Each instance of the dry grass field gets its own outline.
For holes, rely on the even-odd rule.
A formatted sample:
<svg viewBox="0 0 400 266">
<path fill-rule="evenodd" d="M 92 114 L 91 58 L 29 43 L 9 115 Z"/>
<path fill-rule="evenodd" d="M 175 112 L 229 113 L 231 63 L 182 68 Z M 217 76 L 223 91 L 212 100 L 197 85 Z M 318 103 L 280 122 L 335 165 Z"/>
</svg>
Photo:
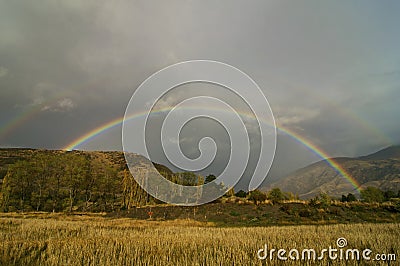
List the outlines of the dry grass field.
<svg viewBox="0 0 400 266">
<path fill-rule="evenodd" d="M 374 224 L 318 225 L 219 228 L 212 224 L 189 220 L 155 221 L 143 221 L 125 218 L 111 219 L 99 214 L 76 216 L 68 216 L 60 214 L 0 214 L 0 265 L 7 265 L 163 265 L 266 265 L 329 265 L 327 257 L 321 261 L 279 261 L 275 258 L 272 262 L 257 259 L 257 251 L 266 244 L 271 248 L 297 249 L 312 248 L 319 251 L 330 246 L 336 247 L 336 240 L 340 237 L 345 237 L 349 243 L 346 248 L 371 249 L 374 253 L 395 253 L 397 258 L 400 247 L 400 224 Z M 330 265 L 363 265 L 367 262 L 335 260 Z M 382 263 L 382 265 L 399 265 L 397 261 Z M 366 265 L 377 265 L 375 261 Z"/>
</svg>

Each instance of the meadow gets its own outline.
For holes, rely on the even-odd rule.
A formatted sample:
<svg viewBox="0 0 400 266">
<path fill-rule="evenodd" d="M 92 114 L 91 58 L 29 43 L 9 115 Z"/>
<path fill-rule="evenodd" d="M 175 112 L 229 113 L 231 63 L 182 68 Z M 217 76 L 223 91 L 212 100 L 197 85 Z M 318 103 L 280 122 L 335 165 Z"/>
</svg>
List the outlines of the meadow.
<svg viewBox="0 0 400 266">
<path fill-rule="evenodd" d="M 64 214 L 38 213 L 19 214 L 15 213 L 3 213 L 0 217 L 0 265 L 195 265 L 338 265 L 377 265 L 377 261 L 349 261 L 339 260 L 329 261 L 327 257 L 320 261 L 316 260 L 296 261 L 280 261 L 275 257 L 272 262 L 268 260 L 259 260 L 256 252 L 267 244 L 269 249 L 301 249 L 312 248 L 319 251 L 330 246 L 336 247 L 336 240 L 340 237 L 346 237 L 348 244 L 345 248 L 369 249 L 373 250 L 372 256 L 377 253 L 396 254 L 396 260 L 400 249 L 400 223 L 374 224 L 370 223 L 354 224 L 277 226 L 257 227 L 219 227 L 210 222 L 203 222 L 185 219 L 163 221 L 159 220 L 139 220 L 127 218 L 108 218 L 103 214 L 86 214 L 70 216 Z M 399 265 L 397 261 L 383 263 L 380 265 Z"/>
</svg>

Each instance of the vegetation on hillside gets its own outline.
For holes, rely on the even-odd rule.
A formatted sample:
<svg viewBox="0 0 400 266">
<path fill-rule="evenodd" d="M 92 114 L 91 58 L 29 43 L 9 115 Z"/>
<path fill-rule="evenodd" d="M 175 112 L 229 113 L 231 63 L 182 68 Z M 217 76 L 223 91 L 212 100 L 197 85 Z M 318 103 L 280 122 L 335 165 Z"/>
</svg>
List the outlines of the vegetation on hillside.
<svg viewBox="0 0 400 266">
<path fill-rule="evenodd" d="M 148 194 L 140 187 L 127 168 L 122 153 L 114 152 L 84 152 L 74 151 L 70 152 L 54 151 L 37 151 L 31 150 L 22 152 L 19 158 L 8 159 L 7 169 L 2 180 L 0 206 L 3 211 L 50 211 L 54 212 L 63 211 L 86 211 L 90 212 L 123 210 L 148 204 L 160 203 Z M 161 173 L 172 182 L 185 185 L 196 185 L 204 183 L 204 178 L 191 172 L 174 173 L 164 166 L 155 163 Z"/>
<path fill-rule="evenodd" d="M 5 212 L 21 211 L 72 212 L 118 212 L 142 206 L 148 206 L 162 203 L 149 195 L 141 188 L 127 169 L 123 153 L 119 152 L 90 152 L 74 151 L 70 152 L 33 150 L 0 149 L 0 167 L 3 172 L 0 199 L 1 210 Z M 224 197 L 228 197 L 234 202 L 249 202 L 256 205 L 269 204 L 280 204 L 286 201 L 299 201 L 298 196 L 288 192 L 284 192 L 277 188 L 273 188 L 266 193 L 256 190 L 248 192 L 240 191 L 235 194 L 232 188 Z M 199 185 L 211 182 L 217 178 L 213 175 L 203 177 L 190 172 L 174 173 L 164 165 L 154 164 L 161 174 L 173 182 L 185 185 Z M 361 191 L 361 202 L 374 203 L 390 202 L 394 210 L 400 209 L 399 201 L 400 191 L 382 191 L 374 187 L 368 187 Z M 353 194 L 342 195 L 341 199 L 333 199 L 325 193 L 320 194 L 302 203 L 315 208 L 328 208 L 334 200 L 345 202 L 359 201 Z"/>
<path fill-rule="evenodd" d="M 333 158 L 349 175 L 355 182 L 362 185 L 362 187 L 377 187 L 384 191 L 391 190 L 397 192 L 400 188 L 400 146 L 392 146 L 370 155 L 356 158 Z M 322 191 L 327 192 L 330 196 L 338 198 L 343 194 L 353 193 L 357 193 L 352 184 L 337 171 L 325 160 L 314 163 L 296 171 L 289 175 L 267 185 L 264 189 L 269 190 L 274 187 L 278 187 L 286 191 L 290 191 L 298 195 L 304 199 L 309 199 L 315 197 Z"/>
</svg>

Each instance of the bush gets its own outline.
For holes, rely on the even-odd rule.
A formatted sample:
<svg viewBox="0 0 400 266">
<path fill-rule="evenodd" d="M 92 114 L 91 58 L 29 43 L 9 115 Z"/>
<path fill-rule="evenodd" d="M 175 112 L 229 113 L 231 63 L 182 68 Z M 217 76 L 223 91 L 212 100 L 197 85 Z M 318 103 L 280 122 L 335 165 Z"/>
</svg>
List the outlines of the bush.
<svg viewBox="0 0 400 266">
<path fill-rule="evenodd" d="M 240 216 L 240 213 L 239 213 L 235 211 L 231 211 L 230 214 L 232 216 L 236 216 L 234 217 L 239 216 Z"/>
<path fill-rule="evenodd" d="M 216 176 L 212 174 L 211 174 L 207 176 L 205 180 L 205 183 L 209 183 L 215 180 L 216 178 Z"/>
<path fill-rule="evenodd" d="M 249 200 L 253 201 L 257 206 L 258 204 L 259 203 L 265 201 L 267 198 L 266 194 L 262 192 L 261 191 L 256 189 L 256 190 L 250 192 L 249 195 Z"/>
<path fill-rule="evenodd" d="M 385 201 L 389 201 L 394 198 L 396 198 L 397 195 L 396 194 L 394 191 L 389 190 L 384 192 L 384 197 Z"/>
<path fill-rule="evenodd" d="M 320 194 L 311 199 L 310 198 L 309 205 L 316 207 L 328 208 L 331 204 L 331 199 L 328 194 L 324 193 L 320 193 Z"/>
<path fill-rule="evenodd" d="M 353 193 L 348 193 L 347 197 L 346 195 L 342 195 L 341 201 L 344 202 L 352 202 L 357 200 L 355 196 L 356 195 L 351 194 Z"/>
<path fill-rule="evenodd" d="M 299 216 L 302 217 L 303 217 L 307 218 L 312 216 L 312 212 L 308 209 L 303 209 L 305 210 L 302 210 L 299 212 Z"/>
<path fill-rule="evenodd" d="M 237 197 L 244 198 L 248 195 L 247 194 L 245 191 L 241 190 L 239 191 L 234 195 Z"/>
<path fill-rule="evenodd" d="M 268 194 L 268 199 L 275 203 L 281 202 L 286 199 L 286 198 L 283 192 L 278 188 L 273 188 Z"/>
<path fill-rule="evenodd" d="M 279 210 L 288 214 L 291 214 L 290 207 L 288 204 L 283 204 L 279 209 Z"/>
<path fill-rule="evenodd" d="M 319 197 L 320 205 L 321 207 L 326 208 L 330 206 L 331 204 L 331 199 L 328 194 L 324 193 L 321 193 Z"/>
<path fill-rule="evenodd" d="M 361 197 L 364 202 L 370 202 L 368 203 L 375 202 L 380 203 L 384 201 L 384 193 L 379 189 L 375 187 L 367 187 L 367 188 L 361 191 Z"/>
</svg>

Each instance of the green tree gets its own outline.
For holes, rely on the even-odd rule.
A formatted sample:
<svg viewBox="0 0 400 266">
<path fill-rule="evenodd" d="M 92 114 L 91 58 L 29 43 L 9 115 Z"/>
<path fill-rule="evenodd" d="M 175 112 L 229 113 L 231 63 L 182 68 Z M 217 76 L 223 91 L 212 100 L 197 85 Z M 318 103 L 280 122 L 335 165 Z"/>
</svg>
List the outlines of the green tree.
<svg viewBox="0 0 400 266">
<path fill-rule="evenodd" d="M 389 201 L 397 196 L 395 192 L 391 190 L 386 191 L 384 193 L 384 197 L 385 201 Z"/>
<path fill-rule="evenodd" d="M 110 211 L 108 210 L 114 211 L 115 204 L 117 200 L 116 197 L 118 184 L 118 180 L 117 178 L 118 174 L 115 168 L 111 167 L 113 166 L 103 164 L 98 166 L 96 174 L 96 181 L 97 199 L 102 211 Z"/>
<path fill-rule="evenodd" d="M 65 176 L 65 186 L 68 191 L 69 203 L 68 208 L 69 212 L 72 212 L 74 204 L 83 186 L 83 182 L 85 179 L 86 171 L 86 161 L 84 156 L 77 155 L 72 153 L 65 157 L 65 168 L 64 172 Z"/>
<path fill-rule="evenodd" d="M 14 164 L 10 166 L 6 175 L 3 180 L 3 184 L 2 188 L 4 196 L 3 205 L 3 209 L 8 210 L 10 205 L 19 210 L 24 211 L 28 211 L 32 209 L 31 203 L 31 198 L 33 190 L 33 179 L 30 175 L 30 171 L 32 167 L 31 163 L 27 161 L 19 161 Z"/>
<path fill-rule="evenodd" d="M 261 202 L 265 201 L 267 199 L 267 195 L 259 190 L 257 188 L 256 190 L 250 191 L 249 194 L 249 200 L 251 200 L 257 205 Z"/>
<path fill-rule="evenodd" d="M 309 204 L 312 206 L 326 208 L 330 206 L 331 204 L 331 200 L 330 196 L 326 193 L 321 192 L 320 194 L 309 200 Z"/>
<path fill-rule="evenodd" d="M 362 190 L 361 191 L 361 199 L 365 202 L 377 202 L 379 203 L 384 201 L 384 193 L 379 189 L 375 187 L 367 187 L 366 189 Z"/>
<path fill-rule="evenodd" d="M 133 177 L 127 169 L 124 169 L 122 173 L 123 177 L 122 181 L 123 191 L 123 197 L 122 204 L 124 209 L 128 209 L 129 210 L 132 206 L 133 208 L 134 200 L 134 184 L 135 182 Z"/>
<path fill-rule="evenodd" d="M 209 183 L 215 180 L 216 178 L 216 176 L 212 174 L 211 174 L 207 176 L 206 175 L 205 183 Z"/>
<path fill-rule="evenodd" d="M 49 177 L 48 184 L 49 202 L 51 205 L 52 212 L 55 212 L 63 210 L 63 205 L 62 205 L 64 197 L 64 192 L 63 190 L 65 178 L 64 168 L 64 164 L 62 164 L 62 155 L 55 155 L 53 156 L 49 156 L 48 160 L 49 164 L 49 172 L 48 170 Z"/>
<path fill-rule="evenodd" d="M 50 176 L 49 173 L 49 165 L 50 157 L 43 154 L 37 154 L 32 160 L 32 166 L 31 173 L 33 181 L 34 190 L 32 194 L 32 203 L 36 205 L 36 211 L 44 210 L 44 203 L 48 195 L 48 185 Z"/>
<path fill-rule="evenodd" d="M 200 180 L 200 176 L 199 176 L 192 172 L 183 172 L 178 174 L 180 179 L 180 183 L 181 185 L 190 186 L 194 186 L 198 185 Z"/>
<path fill-rule="evenodd" d="M 351 193 L 348 193 L 347 197 L 347 201 L 350 202 L 357 201 L 357 199 L 355 195 Z"/>
<path fill-rule="evenodd" d="M 344 202 L 352 202 L 357 200 L 355 196 L 356 195 L 351 194 L 353 193 L 348 193 L 347 197 L 346 195 L 342 195 L 341 201 Z"/>
<path fill-rule="evenodd" d="M 8 172 L 3 179 L 2 187 L 1 192 L 1 208 L 3 212 L 8 212 L 9 210 L 10 204 L 11 188 L 9 178 Z"/>
<path fill-rule="evenodd" d="M 319 199 L 319 205 L 324 208 L 326 208 L 330 206 L 331 204 L 331 200 L 330 196 L 326 193 L 322 192 L 321 194 L 320 192 Z"/>
<path fill-rule="evenodd" d="M 347 202 L 348 201 L 346 195 L 344 195 L 342 194 L 341 198 L 341 202 Z"/>
<path fill-rule="evenodd" d="M 248 195 L 247 194 L 245 191 L 241 190 L 239 190 L 235 195 L 237 197 L 244 198 Z"/>
<path fill-rule="evenodd" d="M 284 194 L 280 189 L 281 188 L 272 188 L 268 193 L 268 199 L 272 201 L 273 203 L 277 203 L 282 201 L 286 199 L 286 198 Z"/>
<path fill-rule="evenodd" d="M 283 192 L 285 199 L 290 200 L 296 200 L 298 199 L 296 195 L 291 192 Z"/>
</svg>

